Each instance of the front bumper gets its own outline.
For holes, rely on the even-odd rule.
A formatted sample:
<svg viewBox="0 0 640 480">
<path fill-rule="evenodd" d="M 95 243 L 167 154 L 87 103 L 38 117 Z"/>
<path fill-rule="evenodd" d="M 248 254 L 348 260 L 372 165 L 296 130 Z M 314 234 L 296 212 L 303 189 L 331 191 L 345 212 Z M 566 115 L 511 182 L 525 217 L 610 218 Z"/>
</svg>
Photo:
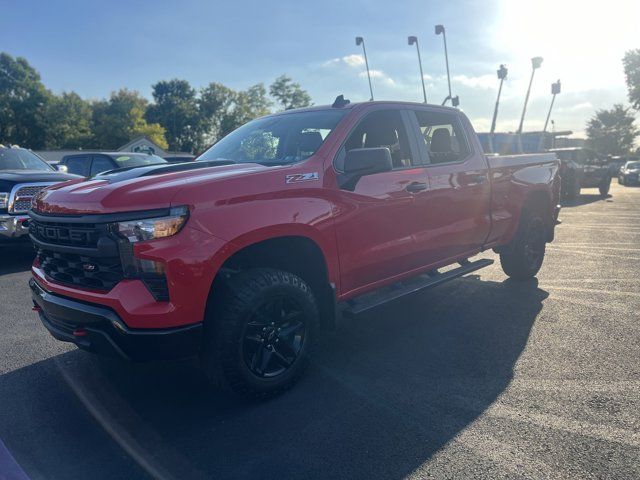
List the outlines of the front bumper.
<svg viewBox="0 0 640 480">
<path fill-rule="evenodd" d="M 59 340 L 73 343 L 81 349 L 107 356 L 118 357 L 133 361 L 187 358 L 197 354 L 200 348 L 202 337 L 202 323 L 173 328 L 153 329 L 129 329 L 114 311 L 100 305 L 77 301 L 45 290 L 36 280 L 32 279 L 28 282 L 32 292 L 32 298 L 41 320 L 52 336 Z"/>
<path fill-rule="evenodd" d="M 29 227 L 30 217 L 27 215 L 12 215 L 0 214 L 0 239 L 14 239 L 26 236 L 29 232 Z"/>
</svg>

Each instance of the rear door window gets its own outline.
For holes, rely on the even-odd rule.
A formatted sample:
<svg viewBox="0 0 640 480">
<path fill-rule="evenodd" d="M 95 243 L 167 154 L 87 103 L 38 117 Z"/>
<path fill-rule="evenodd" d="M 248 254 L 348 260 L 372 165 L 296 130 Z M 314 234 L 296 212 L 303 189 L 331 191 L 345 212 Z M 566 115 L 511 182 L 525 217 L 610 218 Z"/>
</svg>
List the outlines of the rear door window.
<svg viewBox="0 0 640 480">
<path fill-rule="evenodd" d="M 117 168 L 112 161 L 108 158 L 104 156 L 94 156 L 91 167 L 91 176 L 94 176 L 105 171 L 111 170 Z"/>
<path fill-rule="evenodd" d="M 78 156 L 70 157 L 66 158 L 63 164 L 66 165 L 69 173 L 83 176 L 88 177 L 89 175 L 90 157 L 86 155 Z"/>
<path fill-rule="evenodd" d="M 420 139 L 424 144 L 427 150 L 431 164 L 460 162 L 466 159 L 471 152 L 462 127 L 456 115 L 442 112 L 432 112 L 424 110 L 414 111 L 420 130 Z"/>
</svg>

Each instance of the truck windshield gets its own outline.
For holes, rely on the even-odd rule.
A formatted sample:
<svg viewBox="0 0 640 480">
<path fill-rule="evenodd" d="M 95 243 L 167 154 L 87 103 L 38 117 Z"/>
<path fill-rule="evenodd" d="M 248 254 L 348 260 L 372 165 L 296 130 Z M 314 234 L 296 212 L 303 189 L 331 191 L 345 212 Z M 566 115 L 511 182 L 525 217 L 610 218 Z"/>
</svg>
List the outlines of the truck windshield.
<svg viewBox="0 0 640 480">
<path fill-rule="evenodd" d="M 27 170 L 48 171 L 55 170 L 51 166 L 30 151 L 24 149 L 8 148 L 0 148 L 0 171 L 5 170 Z"/>
<path fill-rule="evenodd" d="M 259 163 L 265 165 L 279 165 L 296 163 L 306 159 L 316 152 L 330 133 L 345 115 L 346 110 L 319 110 L 294 113 L 290 113 L 262 118 L 252 121 L 239 128 L 219 141 L 199 157 L 197 161 L 207 161 L 219 159 L 231 160 L 237 163 Z"/>
<path fill-rule="evenodd" d="M 156 155 L 150 154 L 122 154 L 122 155 L 114 157 L 114 159 L 119 168 L 126 168 L 143 166 L 167 163 L 166 160 Z"/>
<path fill-rule="evenodd" d="M 627 163 L 626 168 L 629 169 L 640 169 L 640 161 L 636 162 L 631 162 Z"/>
</svg>

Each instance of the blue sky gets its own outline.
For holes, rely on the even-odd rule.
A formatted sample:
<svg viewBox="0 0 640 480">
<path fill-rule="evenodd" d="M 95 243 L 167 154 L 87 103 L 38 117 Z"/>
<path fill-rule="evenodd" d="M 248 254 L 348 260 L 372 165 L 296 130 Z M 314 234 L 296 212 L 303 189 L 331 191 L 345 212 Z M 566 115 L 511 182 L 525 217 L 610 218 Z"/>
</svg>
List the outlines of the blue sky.
<svg viewBox="0 0 640 480">
<path fill-rule="evenodd" d="M 530 57 L 539 55 L 545 58 L 541 69 L 537 72 L 524 130 L 541 129 L 550 100 L 550 83 L 561 78 L 563 87 L 552 116 L 558 129 L 581 132 L 587 119 L 599 108 L 608 108 L 615 102 L 627 102 L 621 60 L 626 49 L 640 48 L 640 2 L 633 0 L 608 0 L 606 8 L 596 2 L 569 0 L 332 1 L 310 2 L 300 0 L 219 2 L 200 0 L 173 2 L 141 0 L 78 1 L 64 0 L 1 0 L 0 50 L 25 58 L 40 71 L 45 84 L 56 93 L 72 90 L 87 98 L 102 98 L 124 86 L 150 97 L 150 85 L 160 79 L 185 78 L 198 88 L 216 80 L 238 90 L 259 82 L 269 83 L 284 72 L 302 84 L 317 104 L 328 103 L 340 92 L 355 102 L 369 97 L 360 48 L 355 45 L 354 38 L 358 34 L 365 38 L 376 99 L 422 100 L 416 49 L 407 45 L 406 35 L 419 36 L 429 100 L 439 104 L 447 94 L 442 38 L 433 33 L 434 24 L 446 25 L 454 95 L 459 94 L 462 107 L 480 131 L 488 129 L 498 85 L 495 70 L 501 62 L 509 66 L 498 123 L 498 130 L 516 129 L 530 72 Z"/>
</svg>

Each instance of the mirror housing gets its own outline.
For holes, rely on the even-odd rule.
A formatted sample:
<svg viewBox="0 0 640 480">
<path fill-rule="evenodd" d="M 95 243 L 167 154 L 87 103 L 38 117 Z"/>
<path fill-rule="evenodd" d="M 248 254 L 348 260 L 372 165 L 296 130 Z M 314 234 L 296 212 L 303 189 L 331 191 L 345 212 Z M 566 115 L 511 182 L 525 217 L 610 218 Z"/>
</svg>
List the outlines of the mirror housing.
<svg viewBox="0 0 640 480">
<path fill-rule="evenodd" d="M 393 166 L 390 150 L 386 147 L 379 147 L 375 148 L 360 148 L 347 151 L 344 162 L 344 172 L 339 175 L 339 186 L 344 189 L 353 190 L 358 180 L 363 176 L 384 172 L 392 170 Z"/>
</svg>

